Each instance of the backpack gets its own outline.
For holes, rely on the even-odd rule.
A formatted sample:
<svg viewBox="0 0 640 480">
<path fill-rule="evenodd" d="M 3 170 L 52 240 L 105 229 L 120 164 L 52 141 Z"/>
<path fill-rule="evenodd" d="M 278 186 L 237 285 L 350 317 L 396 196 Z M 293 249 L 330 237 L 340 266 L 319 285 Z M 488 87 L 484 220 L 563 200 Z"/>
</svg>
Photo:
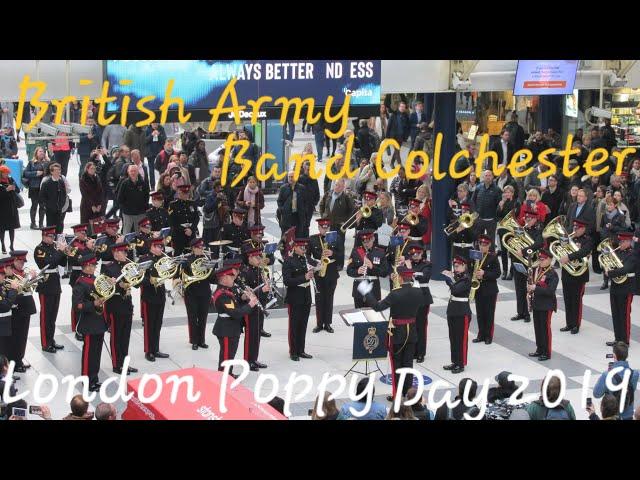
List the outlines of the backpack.
<svg viewBox="0 0 640 480">
<path fill-rule="evenodd" d="M 542 405 L 546 412 L 544 416 L 544 420 L 571 420 L 571 417 L 569 413 L 566 409 L 568 402 L 567 400 L 563 400 L 559 405 L 553 408 L 549 409 L 540 401 L 537 402 Z"/>
<path fill-rule="evenodd" d="M 634 371 L 631 368 L 631 373 L 627 387 L 627 388 L 623 410 L 629 406 L 634 404 L 634 393 L 635 389 L 631 385 Z M 615 384 L 618 385 L 622 382 L 623 379 L 620 373 L 624 374 L 624 370 L 621 372 L 616 374 L 612 379 L 615 380 Z M 616 392 L 611 392 L 617 400 L 619 406 L 621 399 L 621 390 L 614 391 Z"/>
</svg>

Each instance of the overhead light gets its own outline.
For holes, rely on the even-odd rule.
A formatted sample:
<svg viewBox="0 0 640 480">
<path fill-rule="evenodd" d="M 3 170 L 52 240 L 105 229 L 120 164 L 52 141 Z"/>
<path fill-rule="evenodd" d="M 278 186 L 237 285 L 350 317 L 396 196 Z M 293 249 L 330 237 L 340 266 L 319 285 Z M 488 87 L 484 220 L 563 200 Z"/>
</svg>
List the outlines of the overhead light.
<svg viewBox="0 0 640 480">
<path fill-rule="evenodd" d="M 72 134 L 72 127 L 71 125 L 57 124 L 53 124 L 53 125 L 58 131 L 59 132 L 64 133 L 69 135 Z"/>
<path fill-rule="evenodd" d="M 74 133 L 79 135 L 80 134 L 90 134 L 92 130 L 92 127 L 87 125 L 83 125 L 76 123 L 71 123 L 72 131 Z"/>
<path fill-rule="evenodd" d="M 39 123 L 37 126 L 41 133 L 52 136 L 56 136 L 58 132 L 57 128 L 51 125 L 44 123 Z"/>
</svg>

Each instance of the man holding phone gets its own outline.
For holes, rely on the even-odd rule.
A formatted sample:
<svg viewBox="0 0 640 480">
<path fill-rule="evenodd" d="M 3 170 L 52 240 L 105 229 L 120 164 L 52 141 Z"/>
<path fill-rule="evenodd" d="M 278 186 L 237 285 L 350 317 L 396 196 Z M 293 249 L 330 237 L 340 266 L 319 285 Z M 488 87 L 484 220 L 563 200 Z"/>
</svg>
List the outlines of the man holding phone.
<svg viewBox="0 0 640 480">
<path fill-rule="evenodd" d="M 622 411 L 620 416 L 622 420 L 632 420 L 634 411 L 634 393 L 637 387 L 640 374 L 637 370 L 632 370 L 627 361 L 628 353 L 628 346 L 623 342 L 616 342 L 613 347 L 613 357 L 614 361 L 607 372 L 603 372 L 596 383 L 593 390 L 593 394 L 595 398 L 602 398 L 605 394 L 610 393 L 617 397 L 619 404 L 622 396 L 620 391 L 613 392 L 607 389 L 606 384 L 606 379 L 610 371 L 620 367 L 622 369 L 612 376 L 612 384 L 619 385 L 623 380 L 627 370 L 630 370 L 630 374 Z"/>
</svg>

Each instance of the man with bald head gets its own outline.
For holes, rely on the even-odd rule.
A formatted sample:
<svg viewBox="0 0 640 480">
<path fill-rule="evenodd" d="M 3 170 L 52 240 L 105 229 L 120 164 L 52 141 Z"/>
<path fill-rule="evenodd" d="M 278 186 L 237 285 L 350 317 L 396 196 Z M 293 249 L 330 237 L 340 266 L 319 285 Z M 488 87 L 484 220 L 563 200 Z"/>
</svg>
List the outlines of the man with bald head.
<svg viewBox="0 0 640 480">
<path fill-rule="evenodd" d="M 497 225 L 496 214 L 498 205 L 502 197 L 502 193 L 495 183 L 493 174 L 491 170 L 485 170 L 482 176 L 482 183 L 478 185 L 473 195 L 472 199 L 475 204 L 478 215 L 477 224 L 477 230 L 473 227 L 477 234 L 486 234 L 489 238 L 494 239 Z"/>
<path fill-rule="evenodd" d="M 95 411 L 95 419 L 101 421 L 113 420 L 117 420 L 117 412 L 115 408 L 112 404 L 105 403 L 103 402 L 98 405 Z"/>
<path fill-rule="evenodd" d="M 117 201 L 121 209 L 123 216 L 123 235 L 134 231 L 138 231 L 138 222 L 145 216 L 149 201 L 149 184 L 143 180 L 139 173 L 139 167 L 136 165 L 129 165 L 127 169 L 127 178 L 123 180 L 119 188 Z"/>
</svg>

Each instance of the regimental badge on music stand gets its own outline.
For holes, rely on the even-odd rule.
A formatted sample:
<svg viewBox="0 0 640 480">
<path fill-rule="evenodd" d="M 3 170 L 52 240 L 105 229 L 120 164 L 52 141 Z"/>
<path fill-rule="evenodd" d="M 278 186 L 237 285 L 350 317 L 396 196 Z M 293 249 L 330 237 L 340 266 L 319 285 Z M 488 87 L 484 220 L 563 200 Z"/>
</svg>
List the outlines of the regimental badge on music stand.
<svg viewBox="0 0 640 480">
<path fill-rule="evenodd" d="M 363 341 L 363 345 L 365 349 L 371 355 L 375 349 L 379 346 L 379 339 L 376 333 L 376 328 L 372 326 L 368 328 L 368 334 L 364 337 Z"/>
</svg>

